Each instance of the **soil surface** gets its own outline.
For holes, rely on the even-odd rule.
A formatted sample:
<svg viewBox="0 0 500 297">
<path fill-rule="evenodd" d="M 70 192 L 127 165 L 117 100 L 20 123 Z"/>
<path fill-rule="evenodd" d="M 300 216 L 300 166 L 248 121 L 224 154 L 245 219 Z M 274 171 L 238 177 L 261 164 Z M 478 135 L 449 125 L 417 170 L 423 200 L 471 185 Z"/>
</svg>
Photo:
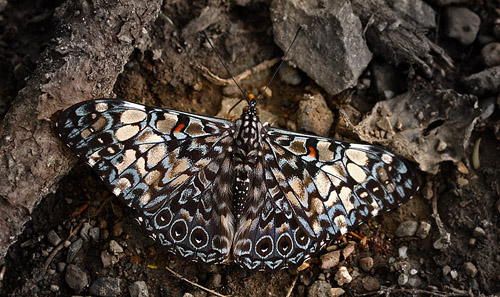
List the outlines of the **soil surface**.
<svg viewBox="0 0 500 297">
<path fill-rule="evenodd" d="M 324 257 L 312 258 L 309 267 L 299 272 L 291 269 L 273 273 L 251 273 L 234 264 L 208 265 L 186 262 L 162 250 L 143 234 L 134 219 L 134 211 L 121 204 L 104 186 L 97 175 L 81 161 L 60 184 L 59 188 L 40 203 L 17 243 L 11 247 L 2 266 L 0 296 L 63 296 L 96 294 L 92 287 L 101 276 L 119 280 L 110 296 L 130 296 L 129 288 L 138 281 L 145 281 L 150 296 L 212 296 L 212 294 L 183 281 L 164 268 L 168 267 L 193 282 L 225 295 L 244 296 L 284 296 L 291 290 L 290 296 L 334 296 L 335 288 L 341 288 L 347 296 L 370 296 L 381 290 L 395 296 L 452 296 L 479 296 L 500 294 L 500 148 L 498 128 L 500 124 L 497 97 L 493 97 L 494 114 L 477 123 L 461 164 L 443 162 L 437 175 L 421 174 L 421 191 L 409 202 L 389 213 L 372 219 L 360 227 L 357 233 L 337 240 L 319 254 L 326 254 L 333 250 L 345 251 L 338 265 L 323 270 Z M 163 6 L 162 13 L 150 29 L 151 43 L 146 51 L 135 50 L 115 86 L 115 95 L 130 101 L 211 116 L 219 112 L 224 93 L 230 93 L 230 88 L 214 84 L 205 78 L 198 66 L 202 65 L 219 77 L 228 78 L 227 73 L 201 34 L 184 40 L 181 30 L 201 13 L 208 1 L 173 1 Z M 217 21 L 205 29 L 216 49 L 234 76 L 263 62 L 283 55 L 281 49 L 275 45 L 268 3 L 255 1 L 245 7 L 228 1 L 220 10 Z M 36 48 L 44 45 L 39 39 L 50 26 L 50 15 L 56 4 L 39 1 L 27 13 L 26 6 L 9 3 L 0 22 L 2 28 L 0 50 L 5 60 L 0 63 L 0 88 L 6 107 L 11 104 L 24 79 L 36 65 Z M 322 93 L 336 117 L 329 134 L 354 141 L 357 137 L 340 125 L 338 107 L 349 108 L 344 95 L 330 96 L 299 70 L 300 84 L 292 86 L 276 77 L 270 87 L 272 96 L 264 96 L 258 107 L 277 116 L 279 127 L 287 129 L 296 128 L 297 112 L 300 100 L 305 93 Z M 438 29 L 427 33 L 454 59 L 455 67 L 449 77 L 462 77 L 484 69 L 478 56 L 482 47 L 478 42 L 465 46 L 447 37 Z M 270 79 L 277 65 L 246 78 L 240 85 L 249 93 L 258 94 Z M 430 231 L 422 238 L 416 235 L 396 237 L 396 230 L 405 221 L 430 223 Z M 89 285 L 79 291 L 69 285 L 67 268 L 72 263 L 79 267 L 88 278 Z M 465 5 L 486 20 L 497 18 L 494 5 L 479 1 Z M 458 82 L 436 78 L 425 81 L 426 85 L 437 90 L 445 87 L 463 92 Z M 364 97 L 364 112 L 370 110 L 378 99 L 371 89 L 356 88 L 348 92 L 359 92 Z M 419 84 L 414 81 L 425 79 L 414 74 L 409 66 L 401 65 L 401 73 L 413 73 L 406 82 L 410 87 Z M 48 239 L 51 229 L 66 243 L 58 252 Z M 473 144 L 479 141 L 480 166 L 475 170 L 472 165 Z M 340 267 L 345 267 L 352 280 L 338 283 Z M 81 245 L 72 256 L 69 245 L 81 239 Z M 448 233 L 449 240 L 439 247 L 439 239 Z M 40 20 L 34 25 L 23 23 L 24 19 Z M 27 52 L 23 46 L 28 44 L 34 53 Z M 361 77 L 370 79 L 369 70 Z M 439 15 L 442 8 L 434 6 Z M 374 262 L 366 267 L 368 258 Z M 73 237 L 69 234 L 74 230 L 78 231 Z"/>
</svg>

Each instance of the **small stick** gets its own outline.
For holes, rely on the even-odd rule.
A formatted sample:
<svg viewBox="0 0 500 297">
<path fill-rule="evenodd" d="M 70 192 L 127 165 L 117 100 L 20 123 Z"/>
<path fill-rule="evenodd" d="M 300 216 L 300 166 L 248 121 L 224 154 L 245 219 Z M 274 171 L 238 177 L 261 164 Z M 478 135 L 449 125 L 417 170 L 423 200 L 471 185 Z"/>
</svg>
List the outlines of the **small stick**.
<svg viewBox="0 0 500 297">
<path fill-rule="evenodd" d="M 223 295 L 217 292 L 200 285 L 189 280 L 178 273 L 174 271 L 167 266 L 165 266 L 165 269 L 181 280 L 182 280 L 190 284 L 203 290 L 209 292 L 207 293 L 213 294 L 220 297 L 225 297 L 230 296 L 232 295 Z"/>
<path fill-rule="evenodd" d="M 287 295 L 286 296 L 286 297 L 290 297 L 292 293 L 294 288 L 299 276 L 298 272 L 294 279 L 290 288 L 288 291 Z"/>
</svg>

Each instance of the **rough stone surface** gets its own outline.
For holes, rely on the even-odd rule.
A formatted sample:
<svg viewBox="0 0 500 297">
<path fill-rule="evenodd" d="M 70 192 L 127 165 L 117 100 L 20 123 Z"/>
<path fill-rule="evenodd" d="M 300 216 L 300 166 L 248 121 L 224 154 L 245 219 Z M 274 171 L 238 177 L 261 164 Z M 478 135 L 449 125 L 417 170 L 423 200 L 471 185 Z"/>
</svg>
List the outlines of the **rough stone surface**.
<svg viewBox="0 0 500 297">
<path fill-rule="evenodd" d="M 436 27 L 436 14 L 430 5 L 421 0 L 387 0 L 388 4 L 404 19 L 409 18 L 421 28 L 432 29 Z"/>
<path fill-rule="evenodd" d="M 473 278 L 476 276 L 478 271 L 474 264 L 470 262 L 465 262 L 463 268 L 464 266 L 465 273 L 469 276 Z"/>
<path fill-rule="evenodd" d="M 321 269 L 328 269 L 337 266 L 340 260 L 340 254 L 341 254 L 340 250 L 336 250 L 338 251 L 334 251 L 328 252 L 328 253 L 321 256 L 320 255 L 321 263 Z"/>
<path fill-rule="evenodd" d="M 89 289 L 90 294 L 97 296 L 108 297 L 112 297 L 117 296 L 121 294 L 120 280 L 115 278 L 105 277 L 100 277 L 93 282 Z"/>
<path fill-rule="evenodd" d="M 359 264 L 361 269 L 366 272 L 368 272 L 373 268 L 374 262 L 372 257 L 364 257 L 359 260 Z"/>
<path fill-rule="evenodd" d="M 143 281 L 137 281 L 135 282 L 129 286 L 129 289 L 130 297 L 148 297 L 149 295 L 148 288 L 145 282 Z"/>
<path fill-rule="evenodd" d="M 73 289 L 77 293 L 78 293 L 82 292 L 84 288 L 88 286 L 88 277 L 86 273 L 79 267 L 75 265 L 71 264 L 67 266 L 65 277 L 65 280 L 69 287 Z"/>
<path fill-rule="evenodd" d="M 423 221 L 419 224 L 419 226 L 416 232 L 416 236 L 422 239 L 424 239 L 428 236 L 431 229 L 431 224 L 427 222 Z"/>
<path fill-rule="evenodd" d="M 409 237 L 414 236 L 417 231 L 418 226 L 418 222 L 414 221 L 405 221 L 400 224 L 395 231 L 395 235 L 399 237 Z"/>
<path fill-rule="evenodd" d="M 68 264 L 72 262 L 76 256 L 77 253 L 79 252 L 83 245 L 83 240 L 80 238 L 79 238 L 69 246 L 67 255 L 67 259 L 66 261 Z"/>
<path fill-rule="evenodd" d="M 481 51 L 481 57 L 483 62 L 486 67 L 491 67 L 500 65 L 500 43 L 498 42 L 493 42 L 484 46 Z"/>
<path fill-rule="evenodd" d="M 338 297 L 342 296 L 345 292 L 342 288 L 331 288 L 328 292 L 328 297 Z"/>
<path fill-rule="evenodd" d="M 445 12 L 445 17 L 446 21 L 445 28 L 446 28 L 445 33 L 448 37 L 456 39 L 464 45 L 470 45 L 474 41 L 476 37 L 480 27 L 481 21 L 478 15 L 473 12 L 469 9 L 464 7 L 448 7 Z"/>
<path fill-rule="evenodd" d="M 47 235 L 47 238 L 51 245 L 54 246 L 58 246 L 61 241 L 60 237 L 58 235 L 54 230 L 50 230 Z"/>
<path fill-rule="evenodd" d="M 308 289 L 308 295 L 306 296 L 314 297 L 318 297 L 327 296 L 328 293 L 331 288 L 331 285 L 327 282 L 323 280 L 316 280 Z"/>
<path fill-rule="evenodd" d="M 124 252 L 123 251 L 123 249 L 115 240 L 111 240 L 109 244 L 109 251 L 115 254 Z"/>
<path fill-rule="evenodd" d="M 495 94 L 500 92 L 500 66 L 496 66 L 487 69 L 478 73 L 473 74 L 467 77 L 462 80 L 464 86 L 466 90 L 475 95 L 480 96 L 488 94 Z"/>
<path fill-rule="evenodd" d="M 321 94 L 312 95 L 304 94 L 304 99 L 300 101 L 299 106 L 297 122 L 300 129 L 313 133 L 320 136 L 328 136 L 330 128 L 334 121 L 333 114 L 330 109 L 329 109 L 325 100 Z"/>
<path fill-rule="evenodd" d="M 380 281 L 376 278 L 371 276 L 366 276 L 368 277 L 363 278 L 361 282 L 364 289 L 369 292 L 376 291 L 378 291 L 381 287 Z"/>
<path fill-rule="evenodd" d="M 372 56 L 363 38 L 362 28 L 360 20 L 353 14 L 350 2 L 346 0 L 322 2 L 323 6 L 317 5 L 314 1 L 298 0 L 272 0 L 271 13 L 275 42 L 285 51 L 289 46 L 299 26 L 306 24 L 296 40 L 293 48 L 289 54 L 290 59 L 296 64 L 330 94 L 337 94 L 348 88 L 355 86 L 359 77 L 370 61 Z"/>
<path fill-rule="evenodd" d="M 347 269 L 345 266 L 341 266 L 335 275 L 335 280 L 338 284 L 340 286 L 350 283 L 352 280 L 352 278 Z"/>
</svg>

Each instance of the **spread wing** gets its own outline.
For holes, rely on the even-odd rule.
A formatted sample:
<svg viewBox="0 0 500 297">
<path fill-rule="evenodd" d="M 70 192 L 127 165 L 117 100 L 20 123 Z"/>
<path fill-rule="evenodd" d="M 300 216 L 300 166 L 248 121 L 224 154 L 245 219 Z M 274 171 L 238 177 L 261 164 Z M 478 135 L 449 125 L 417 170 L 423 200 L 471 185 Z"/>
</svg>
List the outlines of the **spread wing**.
<svg viewBox="0 0 500 297">
<path fill-rule="evenodd" d="M 64 111 L 58 119 L 57 127 L 60 137 L 75 153 L 92 167 L 115 195 L 138 212 L 138 217 L 151 237 L 169 250 L 187 259 L 209 263 L 221 262 L 229 256 L 234 230 L 234 221 L 231 209 L 232 165 L 231 161 L 232 147 L 233 123 L 222 119 L 212 118 L 171 110 L 151 107 L 120 100 L 93 100 L 77 104 Z"/>
</svg>

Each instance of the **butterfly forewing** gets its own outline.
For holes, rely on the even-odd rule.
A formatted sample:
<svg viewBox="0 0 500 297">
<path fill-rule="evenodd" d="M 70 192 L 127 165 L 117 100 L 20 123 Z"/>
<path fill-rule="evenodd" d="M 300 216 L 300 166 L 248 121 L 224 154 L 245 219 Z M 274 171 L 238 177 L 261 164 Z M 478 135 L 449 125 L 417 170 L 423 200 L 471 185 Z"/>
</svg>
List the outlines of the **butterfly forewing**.
<svg viewBox="0 0 500 297">
<path fill-rule="evenodd" d="M 221 119 L 211 118 L 170 110 L 150 107 L 119 100 L 92 100 L 75 105 L 64 111 L 57 123 L 58 131 L 61 137 L 75 153 L 88 163 L 100 176 L 111 191 L 126 203 L 139 211 L 139 218 L 152 238 L 183 257 L 208 263 L 219 262 L 225 259 L 229 255 L 233 234 L 234 224 L 230 206 L 232 178 L 231 173 L 231 159 L 233 123 Z"/>
</svg>

